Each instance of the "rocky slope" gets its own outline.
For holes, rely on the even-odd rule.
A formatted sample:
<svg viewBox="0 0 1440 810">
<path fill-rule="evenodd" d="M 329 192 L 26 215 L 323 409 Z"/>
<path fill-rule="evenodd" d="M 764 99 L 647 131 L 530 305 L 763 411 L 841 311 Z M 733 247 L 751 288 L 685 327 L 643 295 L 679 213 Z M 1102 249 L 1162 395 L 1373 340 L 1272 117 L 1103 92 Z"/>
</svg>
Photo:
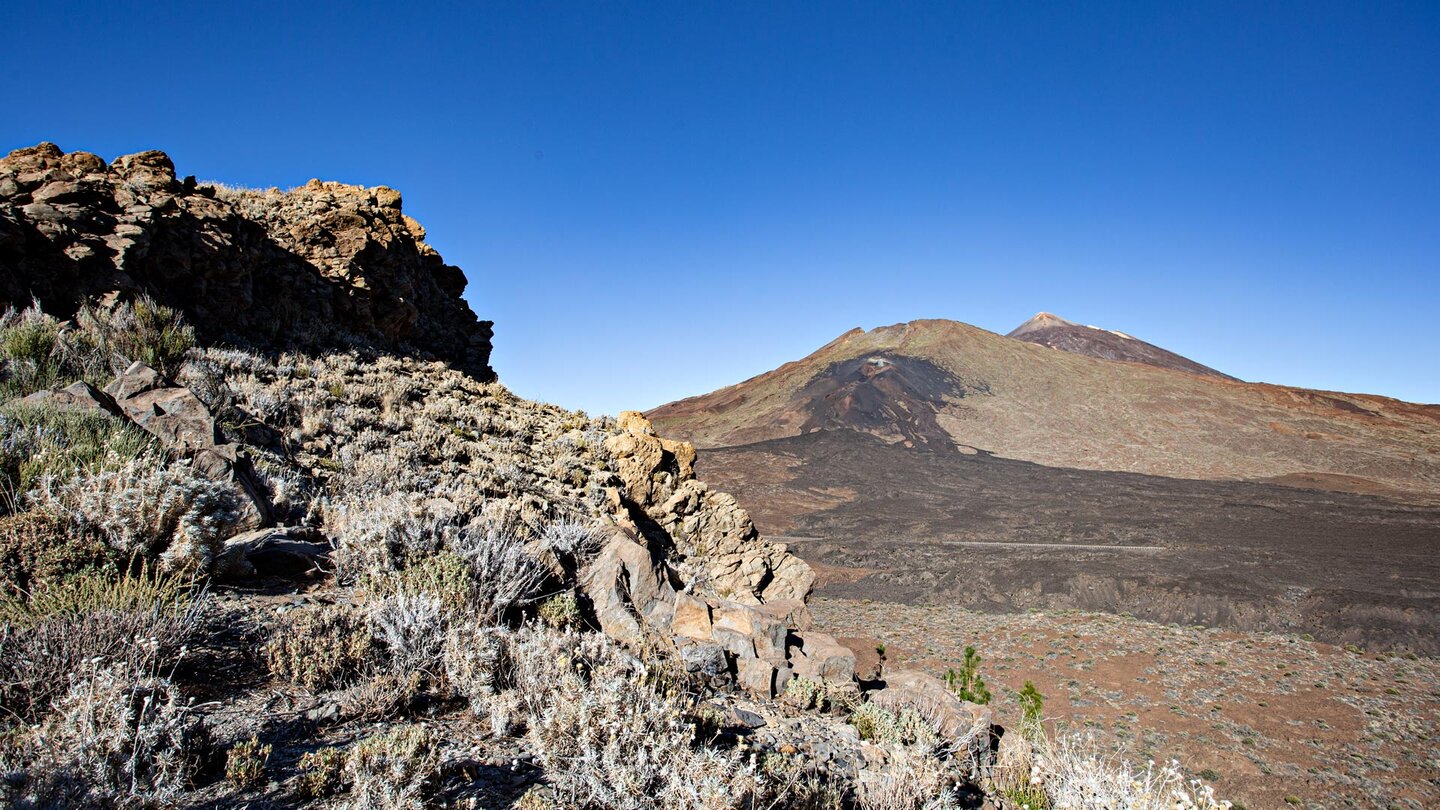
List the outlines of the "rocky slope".
<svg viewBox="0 0 1440 810">
<path fill-rule="evenodd" d="M 829 428 L 854 429 L 909 446 L 955 449 L 978 448 L 1003 457 L 1054 466 L 1200 479 L 1285 479 L 1296 484 L 1409 494 L 1433 501 L 1440 493 L 1440 406 L 1412 404 L 1384 397 L 1242 383 L 1134 363 L 1112 362 L 1049 348 L 951 321 L 927 320 L 844 334 L 811 355 L 741 383 L 657 408 L 647 413 L 661 432 L 689 440 L 702 448 L 741 445 Z"/>
<path fill-rule="evenodd" d="M 489 376 L 491 323 L 479 320 L 460 297 L 466 285 L 465 276 L 424 242 L 424 228 L 402 212 L 400 193 L 385 187 L 368 188 L 316 181 L 294 190 L 240 190 L 197 184 L 192 176 L 180 180 L 169 157 L 158 150 L 123 156 L 109 162 L 88 152 L 63 153 L 55 144 L 43 143 L 0 159 L 0 304 L 21 309 L 36 299 L 50 312 L 69 317 L 83 302 L 144 292 L 183 311 L 203 335 L 251 345 L 306 346 L 364 340 L 388 348 L 416 347 L 483 378 Z"/>
<path fill-rule="evenodd" d="M 1064 351 L 1102 359 L 1141 363 L 1158 367 L 1230 380 L 1235 378 L 1124 333 L 1075 323 L 1042 311 L 1005 335 L 1009 337 Z"/>
</svg>

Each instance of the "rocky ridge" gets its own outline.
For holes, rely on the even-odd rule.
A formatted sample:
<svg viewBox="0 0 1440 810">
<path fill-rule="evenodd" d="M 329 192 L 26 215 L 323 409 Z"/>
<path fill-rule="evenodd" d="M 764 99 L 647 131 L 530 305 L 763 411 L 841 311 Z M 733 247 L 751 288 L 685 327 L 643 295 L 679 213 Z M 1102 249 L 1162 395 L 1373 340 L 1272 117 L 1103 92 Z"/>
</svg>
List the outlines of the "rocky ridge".
<svg viewBox="0 0 1440 810">
<path fill-rule="evenodd" d="M 400 193 L 385 187 L 369 188 L 316 180 L 293 190 L 243 190 L 197 183 L 193 177 L 178 178 L 172 160 L 161 151 L 147 151 L 107 161 L 89 152 L 64 152 L 51 142 L 14 151 L 0 161 L 0 263 L 7 271 L 0 279 L 0 307 L 22 308 L 37 299 L 47 311 L 69 318 L 82 303 L 147 294 L 182 311 L 205 337 L 262 346 L 312 346 L 327 340 L 336 345 L 363 339 L 383 348 L 415 347 L 483 378 L 493 376 L 489 364 L 491 323 L 479 320 L 461 298 L 466 277 L 424 242 L 424 228 L 403 213 Z"/>
</svg>

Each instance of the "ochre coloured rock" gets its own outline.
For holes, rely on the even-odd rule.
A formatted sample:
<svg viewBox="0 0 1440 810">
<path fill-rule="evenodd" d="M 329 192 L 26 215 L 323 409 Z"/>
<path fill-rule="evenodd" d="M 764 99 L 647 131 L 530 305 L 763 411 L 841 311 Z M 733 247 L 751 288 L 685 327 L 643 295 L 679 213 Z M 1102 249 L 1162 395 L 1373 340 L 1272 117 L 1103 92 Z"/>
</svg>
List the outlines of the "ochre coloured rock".
<svg viewBox="0 0 1440 810">
<path fill-rule="evenodd" d="M 289 191 L 224 189 L 179 181 L 172 160 L 162 152 L 147 151 L 106 161 L 88 152 L 65 153 L 52 143 L 17 150 L 0 160 L 0 307 L 23 308 L 36 298 L 47 312 L 68 318 L 82 305 L 116 293 L 128 298 L 143 292 L 181 310 L 204 339 L 241 335 L 247 343 L 270 342 L 281 348 L 313 349 L 362 342 L 390 349 L 421 349 L 482 379 L 494 378 L 489 362 L 493 324 L 478 319 L 462 297 L 466 277 L 423 241 L 424 229 L 401 212 L 401 196 L 395 189 L 316 181 Z"/>
</svg>

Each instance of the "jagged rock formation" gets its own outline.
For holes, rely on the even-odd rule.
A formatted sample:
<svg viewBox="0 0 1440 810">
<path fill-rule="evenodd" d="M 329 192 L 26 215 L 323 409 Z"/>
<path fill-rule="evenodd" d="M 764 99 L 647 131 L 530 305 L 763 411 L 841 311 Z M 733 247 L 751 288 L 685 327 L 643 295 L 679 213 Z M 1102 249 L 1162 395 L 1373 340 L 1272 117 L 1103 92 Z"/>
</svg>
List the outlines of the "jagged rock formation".
<svg viewBox="0 0 1440 810">
<path fill-rule="evenodd" d="M 1050 313 L 1041 312 L 1005 335 L 1009 337 L 1064 351 L 1101 359 L 1142 363 L 1147 365 L 1234 381 L 1239 380 L 1209 367 L 1124 333 L 1075 323 Z"/>
<path fill-rule="evenodd" d="M 144 292 L 183 311 L 204 338 L 233 338 L 250 345 L 311 346 L 334 339 L 367 341 L 384 348 L 416 347 L 484 379 L 494 376 L 489 366 L 491 323 L 479 320 L 461 298 L 467 279 L 424 242 L 424 228 L 403 213 L 398 191 L 316 181 L 288 192 L 236 190 L 178 179 L 171 159 L 158 150 L 123 156 L 109 163 L 89 152 L 64 152 L 48 142 L 0 158 L 0 302 L 0 307 L 23 307 L 36 298 L 51 313 L 68 318 L 83 304 Z"/>
</svg>

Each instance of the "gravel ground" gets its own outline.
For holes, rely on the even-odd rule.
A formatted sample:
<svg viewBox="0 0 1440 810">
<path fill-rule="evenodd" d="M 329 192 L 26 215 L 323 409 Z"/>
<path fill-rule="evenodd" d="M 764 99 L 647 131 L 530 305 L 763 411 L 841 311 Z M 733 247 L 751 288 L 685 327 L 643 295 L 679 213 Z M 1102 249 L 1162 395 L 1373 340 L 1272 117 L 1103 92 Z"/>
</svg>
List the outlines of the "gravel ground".
<svg viewBox="0 0 1440 810">
<path fill-rule="evenodd" d="M 1092 734 L 1104 748 L 1135 762 L 1176 758 L 1194 775 L 1212 782 L 1221 796 L 1249 808 L 1298 806 L 1317 808 L 1350 807 L 1419 808 L 1440 806 L 1440 662 L 1425 656 L 1366 653 L 1291 636 L 1158 624 L 1128 617 L 1075 611 L 985 614 L 952 607 L 817 598 L 811 606 L 819 627 L 856 645 L 885 645 L 886 666 L 924 669 L 939 674 L 961 662 L 966 645 L 977 647 L 1001 722 L 1019 718 L 1016 692 L 1031 679 L 1046 697 L 1045 716 L 1053 734 Z"/>
</svg>

